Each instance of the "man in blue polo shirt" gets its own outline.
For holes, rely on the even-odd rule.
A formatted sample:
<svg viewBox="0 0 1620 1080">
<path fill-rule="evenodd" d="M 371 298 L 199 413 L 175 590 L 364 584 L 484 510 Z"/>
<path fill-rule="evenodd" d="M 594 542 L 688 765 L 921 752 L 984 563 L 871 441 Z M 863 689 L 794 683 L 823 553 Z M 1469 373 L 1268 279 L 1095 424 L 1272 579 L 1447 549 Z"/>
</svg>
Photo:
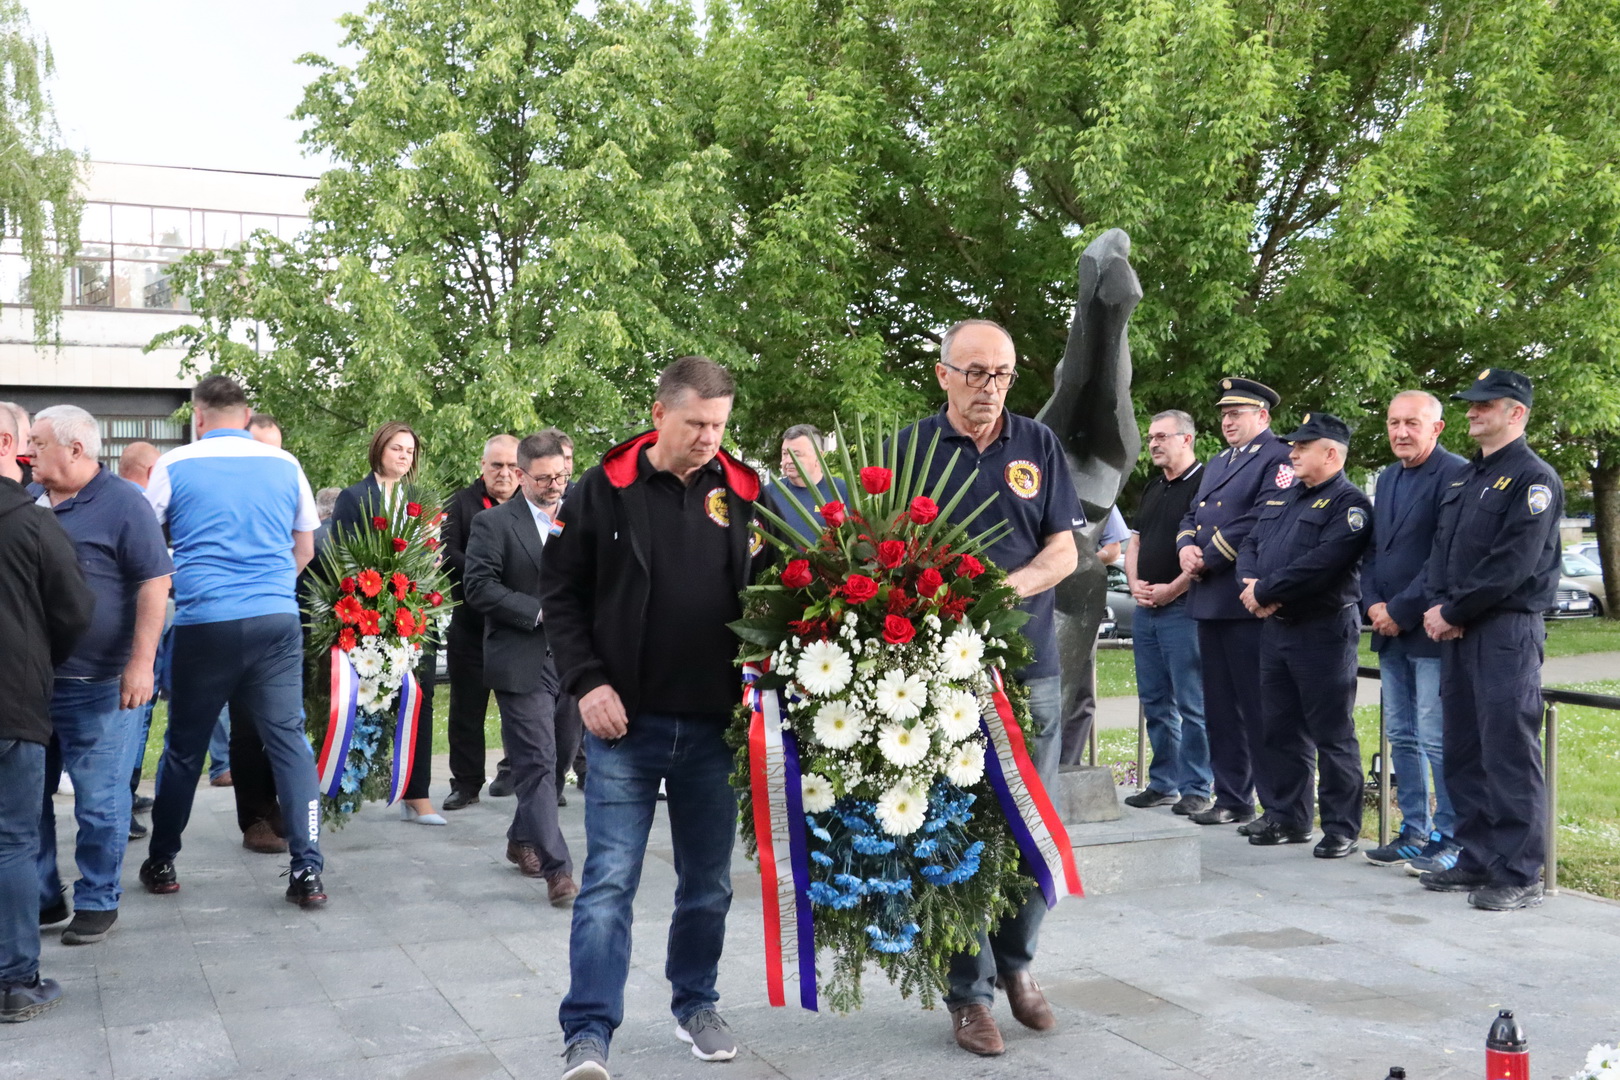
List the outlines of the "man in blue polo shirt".
<svg viewBox="0 0 1620 1080">
<path fill-rule="evenodd" d="M 139 874 L 149 892 L 166 895 L 180 889 L 175 866 L 210 736 L 222 708 L 228 704 L 235 722 L 256 724 L 270 760 L 292 855 L 287 900 L 308 909 L 325 905 L 319 837 L 320 806 L 314 760 L 302 721 L 302 642 L 294 579 L 314 555 L 313 533 L 320 523 L 309 484 L 297 460 L 285 451 L 253 439 L 247 430 L 251 412 L 241 386 L 225 376 L 208 376 L 192 392 L 197 441 L 164 454 L 154 466 L 146 497 L 169 530 L 177 568 L 169 731 L 158 774 L 149 854 Z"/>
<path fill-rule="evenodd" d="M 41 924 L 68 918 L 59 874 L 53 799 L 60 773 L 65 769 L 72 781 L 77 825 L 75 853 L 80 875 L 74 889 L 73 920 L 61 934 L 64 945 L 86 944 L 102 940 L 115 922 L 121 894 L 120 880 L 132 810 L 127 768 L 132 710 L 152 699 L 155 656 L 164 621 L 172 566 L 160 527 L 140 491 L 98 464 L 101 445 L 96 420 L 81 408 L 65 405 L 45 409 L 36 416 L 31 435 L 35 484 L 29 489 L 40 505 L 49 507 L 74 544 L 78 563 L 95 597 L 96 618 L 68 659 L 56 668 L 50 709 L 54 731 L 47 749 L 38 859 Z"/>
<path fill-rule="evenodd" d="M 808 548 L 818 544 L 821 533 L 817 511 L 830 501 L 844 502 L 847 498 L 847 489 L 842 478 L 826 476 L 817 452 L 823 449 L 822 433 L 811 424 L 798 424 L 787 429 L 782 438 L 780 465 L 783 483 L 789 489 L 785 495 L 777 484 L 768 485 L 763 493 L 766 505 L 787 523 L 800 544 Z"/>
<path fill-rule="evenodd" d="M 1051 787 L 1057 779 L 1061 729 L 1060 664 L 1054 618 L 1054 586 L 1075 570 L 1079 557 L 1072 530 L 1087 523 L 1056 435 L 1042 423 L 1005 411 L 1005 400 L 1015 375 L 1016 351 L 1008 331 L 988 320 L 968 320 L 952 326 L 943 337 L 935 374 L 948 399 L 944 409 L 901 432 L 902 452 L 913 438 L 924 451 L 938 432 L 939 442 L 930 467 L 929 486 L 936 484 L 955 451 L 960 451 L 949 483 L 951 491 L 977 470 L 969 495 L 958 503 L 955 514 L 962 517 L 993 495 L 996 500 L 980 528 L 999 517 L 1011 525 L 1010 533 L 986 550 L 991 561 L 1008 572 L 1007 583 L 1025 598 L 1022 607 L 1031 617 L 1022 630 L 1034 648 L 1035 662 L 1015 675 L 1028 691 L 1031 719 L 1039 732 L 1031 741 L 1031 755 L 1044 782 Z M 956 1041 L 964 1049 L 986 1057 L 1003 1053 L 1004 1043 L 989 1008 L 998 982 L 1006 991 L 1014 1016 L 1027 1027 L 1044 1031 L 1056 1026 L 1053 1014 L 1029 969 L 1046 906 L 1037 888 L 1016 914 L 1003 919 L 993 935 L 981 930 L 977 954 L 959 954 L 950 965 L 947 999 Z"/>
</svg>

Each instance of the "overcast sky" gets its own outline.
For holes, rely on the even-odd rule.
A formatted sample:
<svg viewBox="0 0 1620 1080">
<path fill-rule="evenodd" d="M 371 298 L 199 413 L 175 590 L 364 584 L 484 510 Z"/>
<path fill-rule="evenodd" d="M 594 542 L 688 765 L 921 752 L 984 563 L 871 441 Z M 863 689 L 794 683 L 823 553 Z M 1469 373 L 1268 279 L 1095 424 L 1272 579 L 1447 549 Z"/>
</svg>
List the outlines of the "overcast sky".
<svg viewBox="0 0 1620 1080">
<path fill-rule="evenodd" d="M 302 126 L 289 119 L 313 73 L 293 61 L 307 51 L 338 59 L 338 15 L 362 8 L 364 0 L 281 0 L 271 4 L 242 0 L 25 0 L 34 29 L 49 40 L 57 70 L 50 88 L 66 145 L 99 160 L 312 175 L 326 163 L 303 157 L 298 140 Z"/>
</svg>

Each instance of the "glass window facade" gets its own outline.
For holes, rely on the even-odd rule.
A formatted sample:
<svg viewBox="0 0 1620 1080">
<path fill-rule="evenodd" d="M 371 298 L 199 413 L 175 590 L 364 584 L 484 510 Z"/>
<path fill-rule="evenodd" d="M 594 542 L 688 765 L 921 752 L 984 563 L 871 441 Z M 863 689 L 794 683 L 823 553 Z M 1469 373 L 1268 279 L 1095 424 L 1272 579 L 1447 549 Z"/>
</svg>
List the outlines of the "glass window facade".
<svg viewBox="0 0 1620 1080">
<path fill-rule="evenodd" d="M 162 453 L 186 443 L 187 435 L 184 426 L 166 417 L 98 415 L 96 419 L 102 440 L 101 462 L 109 468 L 115 469 L 124 450 L 130 443 L 141 441 L 152 443 Z"/>
</svg>

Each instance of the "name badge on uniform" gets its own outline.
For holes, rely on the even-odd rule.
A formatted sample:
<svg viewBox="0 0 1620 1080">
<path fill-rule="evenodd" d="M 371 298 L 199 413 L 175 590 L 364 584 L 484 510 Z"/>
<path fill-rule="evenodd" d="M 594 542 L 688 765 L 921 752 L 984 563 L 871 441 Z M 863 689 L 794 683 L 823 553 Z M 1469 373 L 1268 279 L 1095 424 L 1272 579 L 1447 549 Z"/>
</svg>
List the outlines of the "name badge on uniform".
<svg viewBox="0 0 1620 1080">
<path fill-rule="evenodd" d="M 1528 488 L 1527 499 L 1528 507 L 1532 515 L 1537 515 L 1544 511 L 1550 506 L 1552 499 L 1550 488 L 1546 485 L 1536 484 Z"/>
</svg>

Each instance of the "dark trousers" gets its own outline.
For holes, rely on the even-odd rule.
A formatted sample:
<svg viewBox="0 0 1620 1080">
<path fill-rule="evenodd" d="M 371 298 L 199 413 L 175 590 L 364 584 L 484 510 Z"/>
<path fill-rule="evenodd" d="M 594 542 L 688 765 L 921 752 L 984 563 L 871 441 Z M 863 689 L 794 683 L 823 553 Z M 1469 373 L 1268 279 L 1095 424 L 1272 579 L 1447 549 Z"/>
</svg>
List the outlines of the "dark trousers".
<svg viewBox="0 0 1620 1080">
<path fill-rule="evenodd" d="M 503 741 L 509 752 L 517 805 L 508 834 L 509 842 L 532 845 L 539 855 L 542 871 L 548 875 L 559 872 L 573 875 L 572 861 L 558 821 L 557 784 L 561 744 L 558 705 L 558 676 L 550 659 L 544 662 L 541 682 L 535 689 L 522 693 L 496 690 Z"/>
<path fill-rule="evenodd" d="M 1361 755 L 1353 721 L 1356 685 L 1356 650 L 1359 639 L 1359 618 L 1352 607 L 1334 615 L 1286 624 L 1273 617 L 1261 622 L 1261 697 L 1265 726 L 1265 755 L 1272 773 L 1273 797 L 1265 801 L 1266 817 L 1292 828 L 1309 831 L 1313 823 L 1313 786 L 1319 801 L 1323 833 L 1352 839 L 1360 835 L 1362 819 Z"/>
<path fill-rule="evenodd" d="M 451 784 L 454 789 L 475 793 L 481 790 L 486 780 L 485 765 L 486 743 L 484 725 L 491 691 L 484 684 L 482 644 L 451 641 L 448 647 L 449 702 L 447 732 Z"/>
<path fill-rule="evenodd" d="M 583 728 L 577 699 L 574 695 L 560 693 L 557 702 L 557 745 L 556 792 L 561 797 L 565 786 L 564 777 L 571 768 L 582 781 L 585 774 Z"/>
<path fill-rule="evenodd" d="M 277 801 L 273 770 L 256 725 L 248 722 L 235 722 L 231 725 L 229 749 L 232 785 L 239 828 L 244 834 L 254 823 L 267 821 L 278 836 L 285 836 L 285 826 Z"/>
<path fill-rule="evenodd" d="M 1540 685 L 1545 631 L 1541 615 L 1504 612 L 1491 614 L 1467 626 L 1463 638 L 1442 643 L 1441 690 L 1444 731 L 1444 774 L 1456 815 L 1456 840 L 1463 848 L 1457 868 L 1487 875 L 1491 885 L 1522 886 L 1538 882 L 1545 858 L 1545 788 L 1540 737 L 1543 711 Z"/>
<path fill-rule="evenodd" d="M 1274 800 L 1265 759 L 1260 683 L 1261 621 L 1256 619 L 1198 621 L 1198 637 L 1205 696 L 1205 712 L 1216 806 L 1242 812 L 1253 807 L 1256 795 L 1268 810 Z"/>
</svg>

